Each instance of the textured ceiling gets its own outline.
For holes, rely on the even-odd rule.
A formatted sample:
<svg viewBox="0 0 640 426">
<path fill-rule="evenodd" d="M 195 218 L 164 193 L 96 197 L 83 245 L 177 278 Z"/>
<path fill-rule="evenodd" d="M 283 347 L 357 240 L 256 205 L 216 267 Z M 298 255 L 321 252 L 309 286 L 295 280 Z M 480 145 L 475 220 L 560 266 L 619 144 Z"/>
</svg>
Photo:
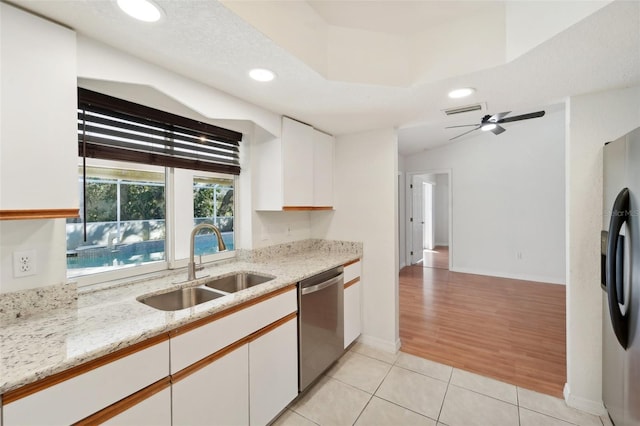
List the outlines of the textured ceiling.
<svg viewBox="0 0 640 426">
<path fill-rule="evenodd" d="M 211 0 L 157 0 L 167 15 L 163 21 L 154 25 L 135 22 L 125 16 L 109 0 L 16 0 L 12 2 L 62 23 L 85 35 L 163 67 L 207 84 L 272 111 L 294 117 L 334 134 L 343 134 L 390 126 L 399 127 L 399 148 L 401 154 L 408 154 L 446 143 L 458 132 L 444 130 L 444 126 L 477 122 L 484 113 L 469 113 L 453 118 L 444 116 L 441 109 L 476 102 L 486 102 L 489 113 L 510 110 L 515 114 L 543 108 L 562 101 L 566 96 L 640 84 L 640 3 L 636 1 L 615 1 L 511 61 L 463 73 L 447 72 L 457 66 L 473 65 L 465 51 L 493 52 L 505 46 L 493 46 L 480 39 L 439 49 L 439 45 L 432 46 L 443 58 L 432 65 L 438 68 L 441 77 L 403 87 L 331 80 L 296 55 L 260 31 L 219 2 Z M 413 32 L 423 22 L 438 22 L 443 31 L 455 24 L 450 16 L 455 12 L 457 21 L 483 14 L 485 9 L 478 11 L 478 2 L 438 2 L 439 8 L 404 1 L 364 2 L 338 1 L 291 2 L 308 8 L 329 24 L 371 31 L 372 26 L 390 33 Z M 257 66 L 272 68 L 279 78 L 267 86 L 247 80 L 247 71 Z M 460 86 L 472 86 L 478 90 L 473 97 L 460 101 L 449 100 L 445 95 L 449 90 Z M 475 36 L 459 31 L 463 40 Z M 379 18 L 388 14 L 387 23 Z M 432 13 L 417 10 L 424 7 Z M 380 67 L 386 58 L 379 58 Z"/>
</svg>

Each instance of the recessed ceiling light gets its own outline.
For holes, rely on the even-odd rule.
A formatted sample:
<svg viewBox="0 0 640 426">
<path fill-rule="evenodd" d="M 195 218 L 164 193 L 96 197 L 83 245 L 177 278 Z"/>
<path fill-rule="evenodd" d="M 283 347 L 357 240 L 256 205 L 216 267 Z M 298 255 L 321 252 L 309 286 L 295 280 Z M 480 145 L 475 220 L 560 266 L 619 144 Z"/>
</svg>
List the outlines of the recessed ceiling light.
<svg viewBox="0 0 640 426">
<path fill-rule="evenodd" d="M 476 91 L 472 88 L 460 88 L 450 91 L 448 94 L 449 98 L 455 99 L 462 98 L 469 96 Z"/>
<path fill-rule="evenodd" d="M 272 81 L 275 77 L 275 73 L 272 71 L 267 69 L 255 68 L 257 69 L 253 69 L 249 72 L 249 76 L 253 79 L 257 81 L 264 82 Z"/>
<path fill-rule="evenodd" d="M 497 126 L 496 124 L 492 123 L 488 123 L 483 125 L 482 124 L 481 130 L 484 131 L 489 131 L 494 130 Z"/>
<path fill-rule="evenodd" d="M 155 22 L 161 19 L 162 15 L 162 10 L 152 0 L 117 0 L 117 4 L 121 10 L 130 16 L 141 21 L 148 22 Z"/>
</svg>

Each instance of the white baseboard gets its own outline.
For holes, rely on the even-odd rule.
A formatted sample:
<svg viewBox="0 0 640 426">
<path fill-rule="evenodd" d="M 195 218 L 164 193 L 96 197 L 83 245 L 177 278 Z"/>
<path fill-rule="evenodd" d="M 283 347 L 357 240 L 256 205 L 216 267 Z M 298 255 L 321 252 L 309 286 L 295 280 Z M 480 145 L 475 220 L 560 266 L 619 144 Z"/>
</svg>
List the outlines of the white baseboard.
<svg viewBox="0 0 640 426">
<path fill-rule="evenodd" d="M 397 339 L 396 342 L 381 339 L 373 336 L 362 334 L 358 339 L 359 342 L 377 349 L 394 354 L 398 352 L 401 344 L 400 339 Z"/>
<path fill-rule="evenodd" d="M 495 271 L 480 270 L 469 268 L 451 267 L 450 271 L 455 272 L 472 274 L 497 277 L 520 280 L 538 282 L 561 285 L 565 285 L 564 279 L 560 279 L 552 277 L 524 274 L 517 274 Z"/>
<path fill-rule="evenodd" d="M 434 245 L 437 246 L 441 246 L 448 247 L 449 245 L 449 243 L 447 242 L 434 242 Z"/>
<path fill-rule="evenodd" d="M 571 394 L 569 384 L 565 383 L 563 394 L 566 404 L 570 407 L 593 414 L 598 416 L 607 415 L 606 409 L 601 401 L 597 401 L 591 400 L 576 396 Z"/>
</svg>

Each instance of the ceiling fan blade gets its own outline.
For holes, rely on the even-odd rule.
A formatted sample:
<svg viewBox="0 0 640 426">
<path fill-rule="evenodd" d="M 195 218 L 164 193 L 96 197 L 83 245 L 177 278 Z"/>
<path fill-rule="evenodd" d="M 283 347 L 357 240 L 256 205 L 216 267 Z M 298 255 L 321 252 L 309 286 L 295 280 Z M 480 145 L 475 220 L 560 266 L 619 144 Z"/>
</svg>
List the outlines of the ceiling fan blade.
<svg viewBox="0 0 640 426">
<path fill-rule="evenodd" d="M 496 122 L 499 123 L 504 123 L 523 120 L 541 117 L 545 115 L 545 111 L 537 111 L 539 112 L 535 112 L 516 116 L 504 118 Z"/>
<path fill-rule="evenodd" d="M 475 124 L 471 124 L 469 125 L 461 125 L 445 127 L 445 129 L 455 128 L 466 127 L 476 127 L 479 125 Z"/>
<path fill-rule="evenodd" d="M 479 126 L 475 126 L 475 128 L 461 134 L 450 139 L 449 139 L 450 141 L 461 137 L 467 134 L 479 129 L 481 127 Z"/>
<path fill-rule="evenodd" d="M 505 132 L 506 129 L 497 124 L 495 125 L 497 126 L 490 131 L 496 135 L 498 135 L 504 132 Z"/>
<path fill-rule="evenodd" d="M 508 112 L 503 112 L 495 114 L 489 118 L 488 122 L 499 122 L 507 115 L 512 111 L 506 111 Z"/>
</svg>

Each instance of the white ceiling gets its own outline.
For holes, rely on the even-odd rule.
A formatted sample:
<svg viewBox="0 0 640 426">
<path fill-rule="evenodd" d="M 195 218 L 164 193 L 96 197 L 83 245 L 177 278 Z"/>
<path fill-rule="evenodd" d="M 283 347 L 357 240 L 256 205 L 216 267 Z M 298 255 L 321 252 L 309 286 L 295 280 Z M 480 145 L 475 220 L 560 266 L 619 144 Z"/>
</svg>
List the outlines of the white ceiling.
<svg viewBox="0 0 640 426">
<path fill-rule="evenodd" d="M 511 39 L 488 43 L 516 31 L 504 19 L 508 7 L 528 2 L 424 1 L 325 1 L 319 0 L 288 2 L 266 0 L 254 2 L 255 8 L 275 5 L 269 22 L 246 18 L 251 11 L 247 2 L 226 1 L 226 6 L 214 0 L 156 0 L 167 16 L 158 24 L 139 23 L 122 14 L 111 0 L 12 0 L 15 4 L 68 26 L 80 33 L 278 113 L 291 116 L 336 135 L 392 126 L 399 127 L 399 154 L 406 155 L 444 144 L 459 132 L 443 128 L 450 125 L 477 123 L 484 114 L 511 110 L 513 115 L 540 109 L 559 103 L 567 96 L 640 84 L 640 3 L 636 1 L 617 1 L 607 5 L 556 35 L 552 34 L 524 49 L 515 59 L 507 61 Z M 305 31 L 305 26 L 324 36 L 331 31 L 359 36 L 350 41 L 353 56 L 358 60 L 359 48 L 368 49 L 367 40 L 391 40 L 388 50 L 379 50 L 379 55 L 394 55 L 398 40 L 406 40 L 412 62 L 420 51 L 427 52 L 409 84 L 388 85 L 369 83 L 365 72 L 348 76 L 339 73 L 333 78 L 331 68 L 337 69 L 336 58 L 311 57 L 299 49 L 308 41 L 313 48 L 308 53 L 325 53 L 317 39 L 298 37 L 286 32 L 289 28 Z M 395 71 L 387 56 L 376 57 L 376 45 L 363 60 L 373 75 L 378 69 L 388 72 Z M 454 118 L 445 116 L 441 109 L 476 102 L 486 102 L 487 111 L 463 114 Z M 247 80 L 247 71 L 255 67 L 266 67 L 275 70 L 279 78 L 268 85 Z M 449 90 L 461 86 L 476 87 L 476 95 L 461 101 L 452 101 L 445 96 Z M 287 27 L 285 16 L 276 16 L 283 6 L 291 13 L 304 13 L 305 19 Z M 566 8 L 586 2 L 557 0 L 547 3 L 550 20 L 561 4 Z M 244 20 L 231 10 L 245 7 Z M 455 31 L 458 36 L 437 38 L 439 34 L 451 34 Z M 530 22 L 535 29 L 540 22 Z M 486 56 L 492 59 L 481 63 Z"/>
</svg>

